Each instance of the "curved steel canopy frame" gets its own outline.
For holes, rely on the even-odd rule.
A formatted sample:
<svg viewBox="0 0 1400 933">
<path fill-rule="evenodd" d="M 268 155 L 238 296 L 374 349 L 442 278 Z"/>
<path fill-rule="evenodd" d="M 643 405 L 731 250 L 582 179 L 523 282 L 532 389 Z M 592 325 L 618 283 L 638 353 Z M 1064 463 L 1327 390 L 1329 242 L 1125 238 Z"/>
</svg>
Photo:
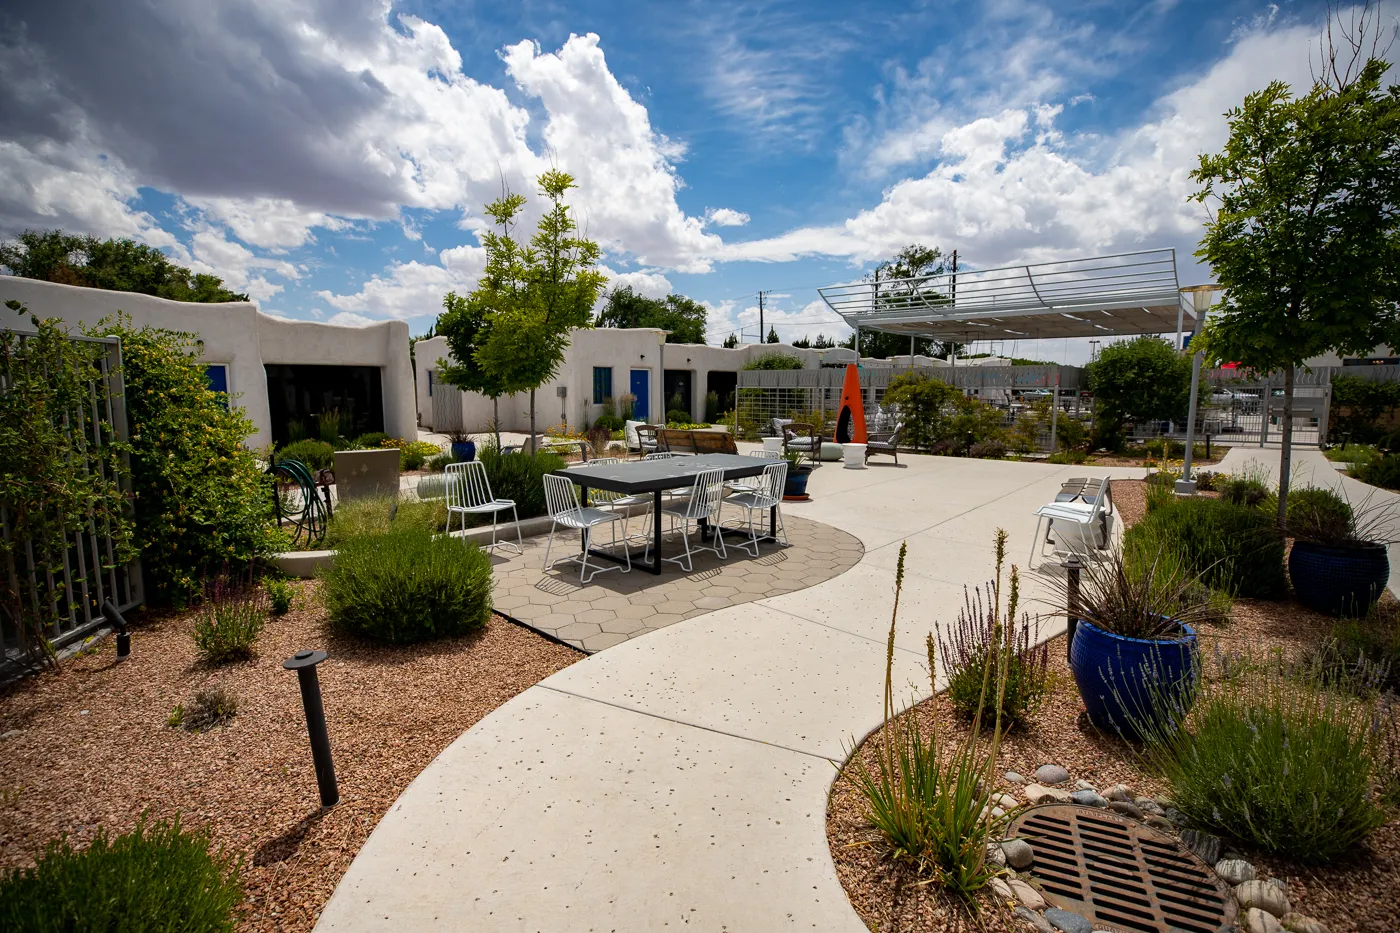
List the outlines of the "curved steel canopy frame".
<svg viewBox="0 0 1400 933">
<path fill-rule="evenodd" d="M 1194 302 L 1180 291 L 1174 249 L 1157 249 L 1093 257 L 909 278 L 820 287 L 821 298 L 852 327 L 959 342 L 995 339 L 1031 339 L 1156 334 L 1195 330 L 1196 316 Z"/>
</svg>

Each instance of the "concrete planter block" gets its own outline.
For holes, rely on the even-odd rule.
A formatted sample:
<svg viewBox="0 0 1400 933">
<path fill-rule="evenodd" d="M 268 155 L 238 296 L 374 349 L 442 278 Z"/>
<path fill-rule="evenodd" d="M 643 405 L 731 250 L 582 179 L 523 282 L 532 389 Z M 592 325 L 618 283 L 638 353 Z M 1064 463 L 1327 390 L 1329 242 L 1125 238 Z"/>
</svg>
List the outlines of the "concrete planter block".
<svg viewBox="0 0 1400 933">
<path fill-rule="evenodd" d="M 343 502 L 356 498 L 371 496 L 397 496 L 399 491 L 400 453 L 396 448 L 375 450 L 341 451 L 335 452 L 335 474 L 338 499 Z"/>
</svg>

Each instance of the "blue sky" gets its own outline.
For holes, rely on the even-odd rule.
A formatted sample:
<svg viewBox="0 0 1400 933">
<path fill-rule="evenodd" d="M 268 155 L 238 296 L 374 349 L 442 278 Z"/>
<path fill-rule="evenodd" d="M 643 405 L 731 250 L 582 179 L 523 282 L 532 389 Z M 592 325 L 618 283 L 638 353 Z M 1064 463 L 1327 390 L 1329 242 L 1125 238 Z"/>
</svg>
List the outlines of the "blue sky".
<svg viewBox="0 0 1400 933">
<path fill-rule="evenodd" d="M 652 295 L 678 290 L 708 304 L 712 342 L 755 323 L 758 290 L 774 294 L 768 319 L 784 338 L 846 331 L 818 301 L 815 286 L 853 279 L 910 241 L 958 250 L 964 268 L 1169 246 L 1176 248 L 1183 285 L 1209 279 L 1191 256 L 1204 218 L 1187 177 L 1197 155 L 1224 142 L 1223 111 L 1274 78 L 1305 86 L 1326 8 L 1320 3 L 1039 3 L 1020 0 L 968 3 L 489 3 L 227 0 L 91 6 L 57 0 L 0 12 L 0 191 L 0 232 L 51 226 L 150 241 L 198 269 L 217 272 L 272 314 L 353 324 L 397 316 L 421 333 L 433 320 L 444 291 L 470 289 L 483 262 L 476 238 L 483 204 L 505 184 L 531 195 L 533 176 L 552 163 L 579 176 L 578 213 L 605 248 L 608 275 Z M 990 347 L 1074 362 L 1085 346 Z"/>
</svg>

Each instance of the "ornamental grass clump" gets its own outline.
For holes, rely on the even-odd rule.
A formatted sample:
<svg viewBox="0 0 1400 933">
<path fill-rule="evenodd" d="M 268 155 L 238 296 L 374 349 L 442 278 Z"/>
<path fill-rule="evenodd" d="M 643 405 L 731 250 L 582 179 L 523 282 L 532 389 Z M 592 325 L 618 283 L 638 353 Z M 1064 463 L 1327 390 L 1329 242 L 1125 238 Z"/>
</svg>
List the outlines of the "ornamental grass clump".
<svg viewBox="0 0 1400 933">
<path fill-rule="evenodd" d="M 264 626 L 268 612 L 268 598 L 265 590 L 252 584 L 220 576 L 215 581 L 199 610 L 194 629 L 194 640 L 201 659 L 209 664 L 220 664 L 249 659 L 253 656 L 255 643 Z"/>
<path fill-rule="evenodd" d="M 1273 517 L 1262 508 L 1205 497 L 1176 497 L 1164 491 L 1156 497 L 1150 493 L 1146 515 L 1124 533 L 1123 548 L 1130 561 L 1151 562 L 1162 551 L 1169 550 L 1188 573 L 1213 590 L 1239 597 L 1281 599 L 1287 594 L 1288 584 L 1284 566 L 1284 540 Z"/>
<path fill-rule="evenodd" d="M 967 736 L 952 749 L 942 742 L 935 726 L 926 735 L 915 712 L 895 716 L 892 672 L 899 597 L 902 589 L 907 545 L 902 545 L 897 565 L 894 608 L 887 642 L 883 727 L 873 739 L 872 765 L 860 753 L 853 756 L 851 779 L 866 801 L 866 814 L 888 845 L 890 858 L 908 864 L 955 895 L 966 898 L 987 884 L 1000 870 L 986 861 L 987 842 L 999 838 L 1008 818 L 992 814 L 994 771 L 1004 725 L 1000 711 L 1004 704 L 1012 639 L 994 638 L 997 650 L 989 652 L 980 672 L 979 696 Z M 996 536 L 997 573 L 991 596 L 993 616 L 1000 617 L 1006 533 L 999 529 Z M 1005 623 L 1009 628 L 1014 621 L 1019 595 L 1019 578 L 1013 566 Z M 936 695 L 937 647 L 931 634 L 925 639 L 931 682 Z M 982 752 L 984 708 L 995 711 L 990 741 Z"/>
<path fill-rule="evenodd" d="M 492 611 L 492 572 L 489 558 L 472 541 L 435 535 L 420 523 L 395 524 L 386 532 L 351 536 L 340 544 L 335 562 L 323 574 L 323 595 L 332 627 L 343 633 L 391 643 L 408 643 L 469 634 L 484 627 Z"/>
<path fill-rule="evenodd" d="M 1268 664 L 1245 666 L 1238 674 L 1209 680 L 1184 727 L 1175 733 L 1164 728 L 1152 736 L 1145 755 L 1167 781 L 1175 804 L 1196 826 L 1307 864 L 1325 863 L 1340 856 L 1389 819 L 1381 801 L 1395 785 L 1387 749 L 1394 740 L 1394 710 L 1385 702 L 1364 703 L 1313 678 L 1280 675 Z"/>
<path fill-rule="evenodd" d="M 178 818 L 147 825 L 144 815 L 133 831 L 112 838 L 100 827 L 88 848 L 76 851 L 65 839 L 51 842 L 38 855 L 34 867 L 13 869 L 0 876 L 0 928 L 10 933 L 48 933 L 52 931 L 120 931 L 132 933 L 178 930 L 193 933 L 224 933 L 235 929 L 234 911 L 243 898 L 239 861 L 221 848 L 213 852 L 209 831 L 183 831 Z"/>
<path fill-rule="evenodd" d="M 1004 653 L 1007 657 L 1006 683 L 1000 712 L 1007 727 L 1026 722 L 1054 686 L 1048 666 L 1049 645 L 1039 643 L 1039 626 L 1033 628 L 1029 613 L 1024 614 L 1020 625 L 998 618 L 989 596 L 984 602 L 983 590 L 979 586 L 974 595 L 965 590 L 965 605 L 946 640 L 941 631 L 938 637 L 939 654 L 947 679 L 947 698 L 957 712 L 968 720 L 978 713 L 987 718 L 995 718 L 995 695 L 988 695 L 982 690 L 983 672 L 989 661 Z"/>
</svg>

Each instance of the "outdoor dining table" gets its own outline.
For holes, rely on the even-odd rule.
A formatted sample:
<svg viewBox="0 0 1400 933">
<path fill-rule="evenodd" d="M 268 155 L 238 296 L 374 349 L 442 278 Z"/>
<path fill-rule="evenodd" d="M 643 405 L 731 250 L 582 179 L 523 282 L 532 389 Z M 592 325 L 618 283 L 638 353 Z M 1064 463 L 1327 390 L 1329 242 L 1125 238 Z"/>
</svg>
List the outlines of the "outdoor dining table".
<svg viewBox="0 0 1400 933">
<path fill-rule="evenodd" d="M 652 561 L 648 569 L 655 574 L 661 573 L 662 505 L 663 496 L 670 490 L 693 485 L 697 475 L 705 470 L 723 469 L 725 481 L 760 475 L 773 461 L 733 454 L 702 454 L 698 455 L 598 465 L 586 465 L 555 471 L 580 487 L 580 500 L 586 503 L 588 490 L 594 488 L 631 496 L 651 494 L 653 498 L 653 524 Z M 777 505 L 770 509 L 769 537 L 776 537 Z M 590 555 L 621 562 L 623 557 L 591 548 Z"/>
</svg>

